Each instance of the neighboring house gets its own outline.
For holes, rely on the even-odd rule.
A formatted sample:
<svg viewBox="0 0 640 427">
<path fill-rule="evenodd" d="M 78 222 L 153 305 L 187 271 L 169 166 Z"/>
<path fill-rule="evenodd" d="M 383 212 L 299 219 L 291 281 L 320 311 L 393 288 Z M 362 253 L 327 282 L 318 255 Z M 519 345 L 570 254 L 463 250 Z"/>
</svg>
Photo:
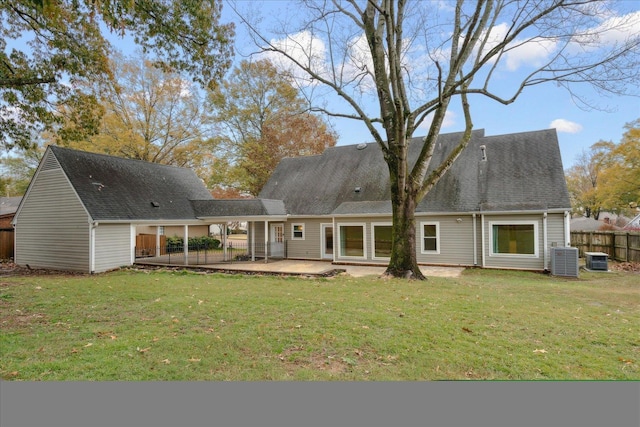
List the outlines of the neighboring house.
<svg viewBox="0 0 640 427">
<path fill-rule="evenodd" d="M 578 216 L 571 219 L 571 231 L 587 231 L 610 230 L 618 230 L 622 229 L 622 226 L 628 222 L 628 218 L 608 212 L 600 212 L 598 219 L 592 217 Z"/>
<path fill-rule="evenodd" d="M 134 262 L 132 239 L 138 229 L 170 225 L 180 225 L 187 233 L 191 226 L 247 221 L 249 254 L 252 259 L 278 257 L 295 259 L 328 260 L 339 263 L 387 264 L 389 259 L 392 221 L 388 169 L 378 144 L 371 143 L 327 148 L 322 155 L 284 159 L 277 167 L 257 199 L 213 200 L 202 183 L 190 171 L 53 147 L 48 149 L 16 217 L 17 263 L 61 268 L 63 260 L 72 256 L 79 261 L 74 267 L 88 271 L 101 271 Z M 440 181 L 418 205 L 416 211 L 416 253 L 419 264 L 546 270 L 550 268 L 550 248 L 570 245 L 570 204 L 555 129 L 485 137 L 483 130 L 475 130 L 468 146 Z M 433 157 L 432 168 L 439 164 L 461 139 L 462 132 L 439 135 Z M 423 140 L 416 138 L 411 141 L 410 164 L 414 163 Z M 77 240 L 58 249 L 70 233 Z M 74 213 L 56 213 L 55 219 L 47 219 L 63 207 L 70 210 Z M 56 259 L 42 264 L 54 251 Z M 41 244 L 46 234 L 47 245 Z M 134 187 L 126 191 L 128 182 Z"/>
<path fill-rule="evenodd" d="M 12 224 L 12 221 L 22 198 L 22 196 L 16 197 L 0 197 L 0 260 L 11 259 L 14 255 L 14 232 Z"/>
<path fill-rule="evenodd" d="M 201 229 L 207 235 L 208 227 L 195 217 L 190 200 L 212 198 L 200 179 L 189 169 L 174 167 L 57 147 L 49 145 L 13 220 L 15 227 L 15 263 L 36 268 L 45 268 L 93 272 L 100 272 L 132 264 L 135 259 L 135 242 L 138 231 L 159 230 L 177 226 L 183 236 Z"/>
</svg>

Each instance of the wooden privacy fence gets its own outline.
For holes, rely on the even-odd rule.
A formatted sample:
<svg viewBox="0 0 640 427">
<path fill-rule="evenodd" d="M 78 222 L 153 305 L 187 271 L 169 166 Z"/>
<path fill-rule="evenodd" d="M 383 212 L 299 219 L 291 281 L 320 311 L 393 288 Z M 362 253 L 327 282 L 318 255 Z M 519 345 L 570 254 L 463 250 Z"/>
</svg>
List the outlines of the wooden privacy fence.
<svg viewBox="0 0 640 427">
<path fill-rule="evenodd" d="M 138 234 L 136 237 L 136 257 L 147 257 L 165 255 L 167 246 L 166 241 L 166 235 L 160 235 L 160 253 L 156 254 L 156 234 Z"/>
<path fill-rule="evenodd" d="M 0 230 L 0 260 L 9 259 L 14 257 L 14 230 Z"/>
<path fill-rule="evenodd" d="M 571 231 L 571 246 L 579 248 L 579 254 L 582 258 L 585 252 L 600 252 L 608 254 L 609 259 L 624 262 L 640 262 L 640 232 L 600 231 Z"/>
</svg>

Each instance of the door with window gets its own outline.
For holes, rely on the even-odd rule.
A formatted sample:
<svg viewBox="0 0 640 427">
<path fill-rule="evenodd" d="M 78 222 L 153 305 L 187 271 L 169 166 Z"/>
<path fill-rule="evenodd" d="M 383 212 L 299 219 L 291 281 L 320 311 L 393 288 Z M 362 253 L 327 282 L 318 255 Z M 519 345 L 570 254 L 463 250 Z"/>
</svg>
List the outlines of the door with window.
<svg viewBox="0 0 640 427">
<path fill-rule="evenodd" d="M 333 259 L 334 252 L 333 247 L 334 247 L 333 240 L 333 224 L 321 224 L 321 253 L 323 259 Z"/>
<path fill-rule="evenodd" d="M 280 223 L 275 224 L 271 224 L 270 229 L 270 256 L 277 258 L 284 258 L 284 224 Z"/>
</svg>

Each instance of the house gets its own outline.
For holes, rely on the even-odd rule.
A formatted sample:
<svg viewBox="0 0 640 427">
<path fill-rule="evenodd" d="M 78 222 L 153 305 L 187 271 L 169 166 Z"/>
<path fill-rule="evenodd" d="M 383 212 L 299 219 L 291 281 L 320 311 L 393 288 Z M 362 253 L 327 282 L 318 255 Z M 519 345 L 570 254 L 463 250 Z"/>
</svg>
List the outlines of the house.
<svg viewBox="0 0 640 427">
<path fill-rule="evenodd" d="M 196 217 L 190 199 L 213 199 L 204 185 L 192 170 L 141 161 L 125 159 L 53 146 L 48 146 L 13 220 L 15 231 L 15 263 L 36 268 L 46 268 L 88 272 L 100 272 L 132 264 L 135 260 L 136 236 L 153 230 L 154 234 L 177 232 L 183 237 L 208 232 L 208 226 Z"/>
<path fill-rule="evenodd" d="M 569 225 L 571 208 L 555 129 L 486 137 L 483 130 L 475 130 L 468 146 L 441 180 L 416 208 L 416 251 L 418 263 L 428 264 L 542 270 L 548 270 L 550 247 L 570 245 Z M 336 262 L 387 264 L 390 255 L 391 209 L 388 168 L 376 143 L 331 147 L 318 156 L 285 159 L 280 163 L 259 195 L 261 199 L 282 200 L 287 216 L 280 224 L 275 219 L 269 230 L 282 228 L 286 242 L 287 258 L 330 259 Z M 438 165 L 461 139 L 462 132 L 439 135 L 431 167 Z M 413 165 L 421 146 L 421 139 L 417 138 L 411 142 L 409 160 Z M 257 239 L 262 239 L 261 231 L 267 227 L 256 227 Z"/>
<path fill-rule="evenodd" d="M 14 232 L 12 224 L 12 221 L 22 198 L 22 196 L 16 197 L 0 197 L 0 260 L 12 259 L 14 255 Z"/>
<path fill-rule="evenodd" d="M 214 200 L 191 171 L 53 147 L 48 149 L 15 219 L 18 263 L 58 267 L 71 255 L 79 261 L 73 267 L 87 271 L 99 271 L 133 263 L 135 259 L 133 239 L 139 229 L 158 235 L 161 226 L 180 225 L 186 235 L 191 227 L 241 221 L 247 223 L 250 259 L 288 258 L 331 261 L 335 263 L 385 264 L 389 261 L 392 221 L 388 170 L 378 144 L 370 143 L 327 148 L 321 155 L 285 159 L 280 162 L 257 199 Z M 416 211 L 416 255 L 419 264 L 546 270 L 550 267 L 550 248 L 570 245 L 570 203 L 555 129 L 485 137 L 483 130 L 474 130 L 468 146 L 440 181 L 418 205 Z M 439 135 L 431 167 L 438 165 L 463 137 L 461 132 Z M 416 138 L 411 141 L 409 160 L 414 163 L 423 140 Z M 55 260 L 43 261 L 56 252 Z M 77 240 L 72 244 L 65 241 L 72 237 Z"/>
<path fill-rule="evenodd" d="M 640 214 L 638 214 L 625 225 L 624 230 L 640 230 Z"/>
</svg>

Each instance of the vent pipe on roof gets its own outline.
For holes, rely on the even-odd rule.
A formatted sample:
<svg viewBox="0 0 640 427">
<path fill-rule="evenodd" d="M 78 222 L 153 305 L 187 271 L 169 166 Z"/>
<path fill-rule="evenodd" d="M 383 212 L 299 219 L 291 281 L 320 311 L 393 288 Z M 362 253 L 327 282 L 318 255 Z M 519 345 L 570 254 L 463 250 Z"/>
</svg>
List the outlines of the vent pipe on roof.
<svg viewBox="0 0 640 427">
<path fill-rule="evenodd" d="M 151 204 L 154 207 L 158 207 L 161 205 L 158 202 L 152 201 Z"/>
</svg>

